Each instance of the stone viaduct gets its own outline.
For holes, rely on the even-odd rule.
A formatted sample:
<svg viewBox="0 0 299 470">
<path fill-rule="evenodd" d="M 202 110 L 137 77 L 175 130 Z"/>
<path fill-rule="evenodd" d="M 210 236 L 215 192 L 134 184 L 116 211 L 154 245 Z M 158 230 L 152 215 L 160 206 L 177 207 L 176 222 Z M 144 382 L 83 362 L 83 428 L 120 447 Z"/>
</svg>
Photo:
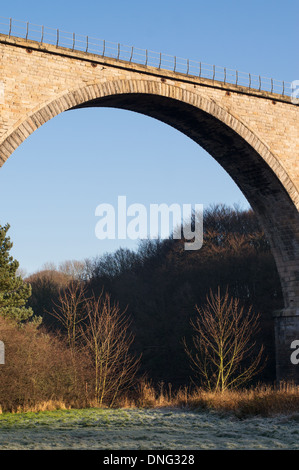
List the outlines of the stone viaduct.
<svg viewBox="0 0 299 470">
<path fill-rule="evenodd" d="M 19 145 L 32 133 L 50 119 L 67 110 L 85 107 L 111 107 L 127 109 L 150 116 L 170 125 L 192 139 L 209 152 L 230 175 L 239 187 L 256 213 L 270 242 L 280 276 L 284 299 L 284 308 L 275 314 L 276 362 L 277 379 L 293 380 L 299 384 L 299 366 L 291 362 L 291 343 L 299 337 L 299 107 L 287 96 L 170 71 L 159 68 L 106 57 L 39 42 L 0 34 L 0 78 L 4 91 L 0 97 L 0 166 L 4 163 Z M 196 177 L 190 168 L 192 180 L 196 185 Z M 182 164 L 188 165 L 188 158 Z"/>
</svg>

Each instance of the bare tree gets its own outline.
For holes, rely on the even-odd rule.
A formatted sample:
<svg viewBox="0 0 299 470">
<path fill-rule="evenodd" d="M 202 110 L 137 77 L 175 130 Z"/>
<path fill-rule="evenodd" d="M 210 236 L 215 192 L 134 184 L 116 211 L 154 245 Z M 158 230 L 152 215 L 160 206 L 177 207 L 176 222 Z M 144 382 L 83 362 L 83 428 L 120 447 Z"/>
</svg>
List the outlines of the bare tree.
<svg viewBox="0 0 299 470">
<path fill-rule="evenodd" d="M 251 307 L 246 311 L 239 304 L 239 300 L 229 296 L 228 291 L 221 297 L 219 286 L 216 295 L 211 291 L 207 298 L 207 304 L 201 309 L 196 305 L 198 315 L 195 321 L 190 321 L 195 333 L 193 340 L 194 352 L 189 349 L 184 338 L 183 340 L 184 346 L 193 370 L 205 380 L 208 390 L 221 391 L 238 387 L 248 382 L 263 368 L 262 361 L 263 345 L 249 363 L 243 361 L 251 359 L 256 343 L 253 339 L 258 330 L 259 315 L 254 314 Z"/>
<path fill-rule="evenodd" d="M 85 305 L 87 300 L 85 294 L 85 288 L 83 284 L 72 280 L 66 288 L 61 290 L 59 294 L 58 303 L 54 303 L 54 307 L 52 312 L 47 312 L 58 320 L 66 330 L 68 343 L 71 350 L 74 351 L 81 333 L 79 326 L 85 319 L 87 317 L 85 309 Z"/>
<path fill-rule="evenodd" d="M 63 273 L 67 275 L 70 278 L 74 280 L 80 281 L 84 280 L 86 268 L 86 264 L 84 261 L 72 260 L 67 260 L 59 264 L 58 270 Z"/>
<path fill-rule="evenodd" d="M 138 368 L 139 362 L 129 351 L 134 338 L 129 330 L 130 324 L 125 311 L 121 312 L 118 303 L 112 303 L 109 294 L 101 293 L 99 297 L 93 295 L 87 299 L 84 284 L 72 281 L 66 289 L 61 290 L 58 302 L 51 313 L 64 327 L 66 331 L 68 344 L 72 352 L 75 381 L 77 385 L 76 368 L 76 362 L 78 358 L 78 352 L 88 356 L 93 368 L 94 397 L 99 406 L 105 402 L 112 406 L 120 391 L 124 391 L 132 383 Z"/>
<path fill-rule="evenodd" d="M 87 302 L 85 288 L 81 282 L 71 281 L 66 288 L 61 289 L 58 298 L 58 303 L 54 303 L 54 307 L 52 311 L 48 313 L 57 319 L 66 330 L 67 338 L 67 342 L 71 353 L 73 374 L 75 389 L 77 393 L 79 387 L 78 380 L 78 355 L 79 349 L 78 345 L 81 334 L 81 325 L 87 317 L 85 306 Z"/>
<path fill-rule="evenodd" d="M 139 365 L 139 358 L 136 359 L 130 352 L 130 348 L 134 338 L 129 329 L 130 324 L 125 314 L 125 311 L 121 312 L 118 304 L 111 302 L 110 295 L 102 293 L 98 298 L 94 297 L 88 300 L 85 305 L 87 314 L 87 318 L 85 324 L 81 326 L 81 331 L 84 342 L 92 358 L 94 370 L 94 388 L 95 398 L 100 407 L 104 402 L 112 406 L 120 391 L 123 391 L 132 384 Z"/>
</svg>

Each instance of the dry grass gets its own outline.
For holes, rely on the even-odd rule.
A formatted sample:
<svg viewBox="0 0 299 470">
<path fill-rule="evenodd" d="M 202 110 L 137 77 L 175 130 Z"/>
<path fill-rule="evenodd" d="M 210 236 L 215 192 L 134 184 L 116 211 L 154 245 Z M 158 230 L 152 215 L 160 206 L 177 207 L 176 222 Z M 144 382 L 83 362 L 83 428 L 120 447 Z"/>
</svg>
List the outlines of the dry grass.
<svg viewBox="0 0 299 470">
<path fill-rule="evenodd" d="M 139 408 L 146 408 L 150 409 L 170 407 L 194 410 L 213 410 L 219 412 L 231 413 L 240 418 L 244 418 L 247 416 L 271 416 L 279 414 L 288 414 L 299 413 L 299 386 L 281 383 L 279 387 L 273 387 L 262 385 L 250 389 L 236 390 L 214 393 L 198 389 L 191 391 L 186 387 L 173 393 L 170 384 L 167 388 L 162 384 L 156 389 L 148 382 L 141 381 L 138 385 L 134 393 L 128 393 L 120 397 L 114 407 L 126 409 Z M 93 400 L 86 402 L 75 401 L 73 402 L 61 400 L 51 400 L 38 402 L 33 405 L 31 404 L 19 406 L 10 411 L 14 413 L 27 412 L 52 411 L 67 409 L 98 408 L 106 408 Z M 0 405 L 0 415 L 2 412 Z"/>
<path fill-rule="evenodd" d="M 259 415 L 262 416 L 270 416 L 276 414 L 287 414 L 299 412 L 299 387 L 292 384 L 281 383 L 278 387 L 273 387 L 266 385 L 260 385 L 249 389 L 235 390 L 220 392 L 208 392 L 199 388 L 191 391 L 186 387 L 174 393 L 172 393 L 170 384 L 167 389 L 162 384 L 157 391 L 148 382 L 142 382 L 139 386 L 135 399 L 126 398 L 126 406 L 135 407 L 155 408 L 162 407 L 172 407 L 192 409 L 213 410 L 221 412 L 230 412 L 241 418 L 247 416 Z"/>
<path fill-rule="evenodd" d="M 68 409 L 72 408 L 68 405 L 66 405 L 63 401 L 57 400 L 50 400 L 39 403 L 36 403 L 34 406 L 30 405 L 19 406 L 15 411 L 16 413 L 33 412 L 53 411 L 60 410 Z"/>
<path fill-rule="evenodd" d="M 235 391 L 227 391 L 220 393 L 205 392 L 200 390 L 194 392 L 188 397 L 187 406 L 194 409 L 195 408 L 210 409 L 219 411 L 232 412 L 237 416 L 241 418 L 247 416 L 252 416 L 256 415 L 265 416 L 270 416 L 276 414 L 287 414 L 299 412 L 299 387 L 297 386 L 283 384 L 278 388 L 267 386 L 260 386 L 252 389 Z"/>
</svg>

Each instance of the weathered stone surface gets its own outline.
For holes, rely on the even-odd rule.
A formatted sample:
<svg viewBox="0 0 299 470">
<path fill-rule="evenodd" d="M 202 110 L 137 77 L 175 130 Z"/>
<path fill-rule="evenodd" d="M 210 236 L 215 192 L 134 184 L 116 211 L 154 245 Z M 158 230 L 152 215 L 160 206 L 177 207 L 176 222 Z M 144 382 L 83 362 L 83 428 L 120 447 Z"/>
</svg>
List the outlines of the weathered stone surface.
<svg viewBox="0 0 299 470">
<path fill-rule="evenodd" d="M 258 216 L 271 243 L 281 280 L 285 305 L 285 315 L 276 318 L 277 345 L 278 356 L 288 358 L 290 350 L 290 340 L 299 339 L 298 311 L 299 305 L 299 106 L 292 104 L 290 98 L 237 86 L 116 60 L 36 42 L 0 35 L 0 82 L 5 86 L 0 101 L 0 166 L 4 163 L 11 154 L 31 133 L 50 119 L 68 109 L 93 106 L 122 108 L 146 114 L 167 123 L 187 135 L 204 148 L 224 167 L 241 189 Z M 299 382 L 299 365 L 294 367 L 288 359 L 277 359 L 278 369 L 278 379 L 291 378 Z M 291 334 L 284 334 L 286 322 L 292 323 Z M 193 182 L 196 186 L 196 177 L 190 168 Z"/>
</svg>

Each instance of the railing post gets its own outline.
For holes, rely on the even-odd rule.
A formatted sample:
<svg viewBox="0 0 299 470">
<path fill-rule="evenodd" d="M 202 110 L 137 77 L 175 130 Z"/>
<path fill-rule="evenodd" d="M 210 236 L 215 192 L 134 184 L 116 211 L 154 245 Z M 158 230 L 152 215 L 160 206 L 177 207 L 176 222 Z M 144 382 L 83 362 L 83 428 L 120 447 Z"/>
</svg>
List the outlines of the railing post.
<svg viewBox="0 0 299 470">
<path fill-rule="evenodd" d="M 174 70 L 173 70 L 175 73 L 176 69 L 176 56 L 174 56 Z"/>
<path fill-rule="evenodd" d="M 224 68 L 224 85 L 226 82 L 226 68 Z"/>
<path fill-rule="evenodd" d="M 72 50 L 74 50 L 75 46 L 75 33 L 73 33 L 73 41 Z"/>
<path fill-rule="evenodd" d="M 29 22 L 27 22 L 26 29 L 26 35 L 25 39 L 27 40 L 28 39 L 29 29 Z"/>
<path fill-rule="evenodd" d="M 118 52 L 117 59 L 121 58 L 120 57 L 120 43 L 118 43 Z"/>
<path fill-rule="evenodd" d="M 259 76 L 259 91 L 261 91 L 261 76 Z"/>
<path fill-rule="evenodd" d="M 105 56 L 105 40 L 103 40 L 103 51 L 102 56 Z"/>
<path fill-rule="evenodd" d="M 235 83 L 237 86 L 238 82 L 238 72 L 236 69 L 236 83 Z"/>
<path fill-rule="evenodd" d="M 161 68 L 162 58 L 162 54 L 160 51 L 159 65 L 158 69 L 159 68 L 160 69 Z"/>
<path fill-rule="evenodd" d="M 271 94 L 273 91 L 273 80 L 271 77 Z"/>
<path fill-rule="evenodd" d="M 146 57 L 145 66 L 147 66 L 148 60 L 148 51 L 146 48 Z"/>
<path fill-rule="evenodd" d="M 249 90 L 251 87 L 251 75 L 249 72 Z"/>
<path fill-rule="evenodd" d="M 88 52 L 89 40 L 87 35 L 86 38 L 86 52 Z"/>
<path fill-rule="evenodd" d="M 134 45 L 133 47 L 132 45 L 130 59 L 130 63 L 131 63 L 133 56 Z"/>
<path fill-rule="evenodd" d="M 189 59 L 187 59 L 187 76 L 189 73 Z"/>
<path fill-rule="evenodd" d="M 9 33 L 9 37 L 10 39 L 12 28 L 12 18 L 10 18 Z"/>
<path fill-rule="evenodd" d="M 58 47 L 59 41 L 59 29 L 57 29 L 57 38 L 56 47 Z"/>
<path fill-rule="evenodd" d="M 201 77 L 201 75 L 202 69 L 201 71 L 202 67 L 201 62 L 199 64 L 199 77 Z"/>
<path fill-rule="evenodd" d="M 44 34 L 44 27 L 42 24 L 42 31 L 40 44 L 44 43 L 43 42 Z"/>
</svg>

